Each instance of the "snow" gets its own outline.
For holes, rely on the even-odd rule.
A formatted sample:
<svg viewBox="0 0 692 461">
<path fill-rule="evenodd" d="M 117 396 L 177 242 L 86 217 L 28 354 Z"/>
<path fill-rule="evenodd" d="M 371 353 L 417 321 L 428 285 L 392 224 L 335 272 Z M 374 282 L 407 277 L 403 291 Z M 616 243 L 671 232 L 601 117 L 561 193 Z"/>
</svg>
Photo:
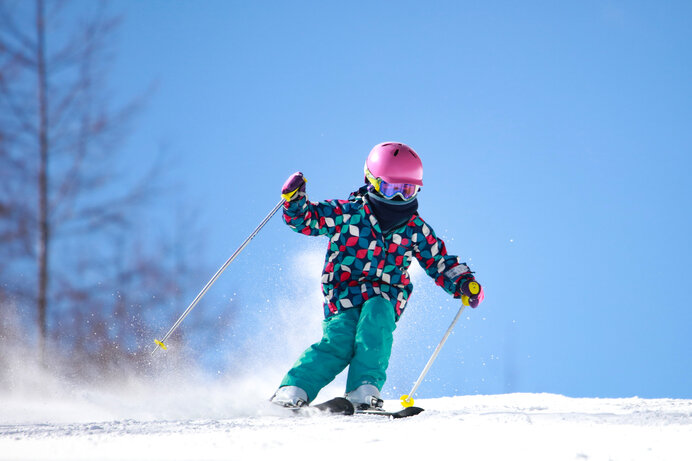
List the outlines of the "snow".
<svg viewBox="0 0 692 461">
<path fill-rule="evenodd" d="M 570 398 L 551 394 L 518 394 L 463 396 L 416 400 L 426 411 L 415 417 L 397 420 L 373 416 L 297 416 L 273 407 L 263 398 L 254 398 L 239 404 L 232 401 L 230 389 L 209 389 L 192 388 L 162 397 L 140 391 L 136 402 L 114 398 L 114 394 L 79 394 L 63 399 L 0 396 L 0 460 L 252 460 L 256 459 L 307 460 L 383 459 L 402 456 L 407 459 L 438 457 L 475 460 L 692 460 L 692 400 L 627 398 L 623 399 Z M 389 400 L 385 406 L 395 410 L 399 402 Z"/>
</svg>

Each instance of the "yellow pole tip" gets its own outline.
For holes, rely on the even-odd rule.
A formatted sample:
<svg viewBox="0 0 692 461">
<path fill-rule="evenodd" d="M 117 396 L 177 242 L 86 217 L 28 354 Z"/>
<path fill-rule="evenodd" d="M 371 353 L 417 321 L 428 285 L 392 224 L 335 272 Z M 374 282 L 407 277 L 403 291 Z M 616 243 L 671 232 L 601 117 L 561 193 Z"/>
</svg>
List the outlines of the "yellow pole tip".
<svg viewBox="0 0 692 461">
<path fill-rule="evenodd" d="M 401 395 L 400 399 L 402 406 L 406 408 L 411 407 L 414 405 L 414 400 L 408 395 Z"/>
<path fill-rule="evenodd" d="M 167 346 L 161 341 L 160 341 L 157 339 L 154 340 L 154 341 L 161 349 L 166 350 L 167 350 Z"/>
</svg>

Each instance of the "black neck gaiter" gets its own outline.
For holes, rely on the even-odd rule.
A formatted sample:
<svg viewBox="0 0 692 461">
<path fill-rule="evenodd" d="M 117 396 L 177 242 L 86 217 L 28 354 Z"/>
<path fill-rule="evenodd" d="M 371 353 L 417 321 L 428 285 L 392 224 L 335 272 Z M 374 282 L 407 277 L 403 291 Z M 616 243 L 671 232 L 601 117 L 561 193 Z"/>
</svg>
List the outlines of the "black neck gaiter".
<svg viewBox="0 0 692 461">
<path fill-rule="evenodd" d="M 382 232 L 386 233 L 404 224 L 417 212 L 418 204 L 417 199 L 406 201 L 399 201 L 386 199 L 378 195 L 370 190 L 367 194 L 372 210 L 380 225 Z"/>
</svg>

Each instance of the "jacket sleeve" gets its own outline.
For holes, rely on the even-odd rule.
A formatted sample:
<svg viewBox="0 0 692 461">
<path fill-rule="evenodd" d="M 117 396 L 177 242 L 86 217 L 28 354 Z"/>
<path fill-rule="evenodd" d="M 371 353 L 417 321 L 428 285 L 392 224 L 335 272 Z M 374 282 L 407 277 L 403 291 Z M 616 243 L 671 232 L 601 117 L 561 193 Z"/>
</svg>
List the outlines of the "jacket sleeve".
<svg viewBox="0 0 692 461">
<path fill-rule="evenodd" d="M 458 256 L 448 255 L 444 241 L 436 236 L 433 230 L 421 219 L 417 217 L 416 221 L 419 221 L 420 227 L 413 237 L 415 246 L 414 254 L 423 268 L 430 277 L 434 279 L 436 284 L 441 287 L 447 292 L 457 298 L 461 298 L 461 285 L 465 280 L 474 279 L 473 274 L 465 263 L 459 261 Z"/>
<path fill-rule="evenodd" d="M 310 202 L 307 198 L 306 192 L 298 192 L 293 200 L 284 203 L 283 216 L 287 225 L 297 232 L 307 235 L 314 236 L 327 235 L 331 236 L 336 232 L 342 223 L 343 219 L 343 205 L 344 201 L 335 200 L 318 202 Z"/>
</svg>

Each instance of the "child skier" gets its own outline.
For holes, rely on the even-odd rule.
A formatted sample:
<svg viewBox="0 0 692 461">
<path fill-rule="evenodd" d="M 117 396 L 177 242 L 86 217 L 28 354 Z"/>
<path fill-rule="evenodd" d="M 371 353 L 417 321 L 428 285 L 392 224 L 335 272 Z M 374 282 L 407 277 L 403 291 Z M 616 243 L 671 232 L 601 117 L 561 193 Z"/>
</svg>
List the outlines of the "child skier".
<svg viewBox="0 0 692 461">
<path fill-rule="evenodd" d="M 348 200 L 334 200 L 315 203 L 307 200 L 304 177 L 299 171 L 289 177 L 282 188 L 284 220 L 294 231 L 313 236 L 324 235 L 330 239 L 322 275 L 324 305 L 323 338 L 304 352 L 288 372 L 271 400 L 276 404 L 287 407 L 298 407 L 309 404 L 323 387 L 329 383 L 349 365 L 345 396 L 358 409 L 381 409 L 383 405 L 380 395 L 385 379 L 393 342 L 393 332 L 412 291 L 412 286 L 407 270 L 414 256 L 438 286 L 475 309 L 485 296 L 479 284 L 468 285 L 475 280 L 471 270 L 455 256 L 448 255 L 444 243 L 418 214 L 417 194 L 422 186 L 422 162 L 414 150 L 403 143 L 389 142 L 374 146 L 365 163 L 365 185 L 351 194 Z"/>
</svg>

